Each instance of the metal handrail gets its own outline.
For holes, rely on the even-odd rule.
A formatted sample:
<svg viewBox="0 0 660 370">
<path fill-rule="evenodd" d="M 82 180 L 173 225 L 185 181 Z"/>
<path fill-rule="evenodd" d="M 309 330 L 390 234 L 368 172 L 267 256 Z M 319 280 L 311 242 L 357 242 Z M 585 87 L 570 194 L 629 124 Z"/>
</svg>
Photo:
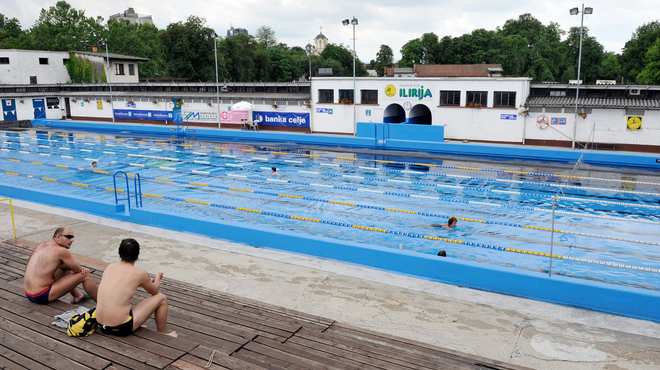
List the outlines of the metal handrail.
<svg viewBox="0 0 660 370">
<path fill-rule="evenodd" d="M 139 173 L 136 173 L 134 177 L 134 184 L 135 194 L 136 208 L 142 207 L 142 199 L 141 182 Z"/>
<path fill-rule="evenodd" d="M 128 210 L 130 213 L 130 189 L 128 180 L 128 176 L 125 172 L 121 171 L 117 171 L 113 176 L 113 181 L 115 200 L 116 204 L 119 204 L 119 200 L 127 200 L 128 206 Z M 122 175 L 125 177 L 126 185 L 127 196 L 128 197 L 119 199 L 117 193 L 116 175 Z"/>
</svg>

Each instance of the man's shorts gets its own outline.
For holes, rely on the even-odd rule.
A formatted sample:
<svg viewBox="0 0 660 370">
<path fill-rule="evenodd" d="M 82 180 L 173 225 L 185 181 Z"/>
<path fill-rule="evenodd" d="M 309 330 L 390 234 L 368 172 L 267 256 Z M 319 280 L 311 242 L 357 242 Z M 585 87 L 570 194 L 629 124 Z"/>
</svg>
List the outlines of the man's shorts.
<svg viewBox="0 0 660 370">
<path fill-rule="evenodd" d="M 25 292 L 27 299 L 34 303 L 41 304 L 46 304 L 50 303 L 49 300 L 49 293 L 51 289 L 51 286 L 48 286 L 45 290 L 40 293 L 34 295 L 27 292 L 28 291 Z"/>
<path fill-rule="evenodd" d="M 115 326 L 106 326 L 99 323 L 98 325 L 103 333 L 109 335 L 122 336 L 126 336 L 132 334 L 133 330 L 133 321 L 132 310 L 131 310 L 127 319 L 122 324 Z"/>
</svg>

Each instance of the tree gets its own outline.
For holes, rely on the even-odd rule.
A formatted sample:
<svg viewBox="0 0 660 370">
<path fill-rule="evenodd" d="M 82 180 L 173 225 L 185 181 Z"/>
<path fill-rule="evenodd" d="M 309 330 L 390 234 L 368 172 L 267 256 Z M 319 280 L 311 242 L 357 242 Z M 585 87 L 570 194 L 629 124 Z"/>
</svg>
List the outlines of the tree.
<svg viewBox="0 0 660 370">
<path fill-rule="evenodd" d="M 644 69 L 645 61 L 645 57 L 649 49 L 656 41 L 660 34 L 660 24 L 657 20 L 642 25 L 636 29 L 631 38 L 624 46 L 621 58 L 621 64 L 625 79 L 631 81 L 635 81 L 638 74 Z"/>
<path fill-rule="evenodd" d="M 213 54 L 214 46 L 213 38 L 215 34 L 214 30 L 205 26 L 206 20 L 196 16 L 189 16 L 185 23 L 179 22 L 170 24 L 165 31 L 159 34 L 159 39 L 162 45 L 164 57 L 169 75 L 175 77 L 183 77 L 193 81 L 215 81 L 215 59 Z"/>
<path fill-rule="evenodd" d="M 414 64 L 422 64 L 423 56 L 423 48 L 420 38 L 409 41 L 403 45 L 400 51 L 402 56 L 398 63 L 398 67 L 406 67 L 408 68 L 413 67 Z"/>
<path fill-rule="evenodd" d="M 612 80 L 620 81 L 623 72 L 620 64 L 617 55 L 612 52 L 605 52 L 604 56 L 602 68 L 601 79 Z"/>
<path fill-rule="evenodd" d="M 257 80 L 257 78 L 264 79 L 268 72 L 263 73 L 264 67 L 257 65 L 258 49 L 258 45 L 254 37 L 243 34 L 239 34 L 234 36 L 224 38 L 218 45 L 219 54 L 218 59 L 222 73 L 220 73 L 224 80 L 236 82 L 248 82 Z M 267 63 L 265 54 L 261 56 L 264 64 Z M 261 76 L 256 75 L 260 71 Z"/>
<path fill-rule="evenodd" d="M 340 69 L 334 69 L 337 67 L 320 67 L 323 68 L 333 68 L 333 76 L 353 76 L 353 55 L 351 51 L 343 46 L 330 43 L 331 44 L 327 44 L 321 55 L 322 58 L 327 61 L 332 60 L 338 62 L 341 67 Z M 367 76 L 368 74 L 364 65 L 356 56 L 355 61 L 355 74 L 360 77 Z"/>
<path fill-rule="evenodd" d="M 433 33 L 424 33 L 420 39 L 421 43 L 422 51 L 422 64 L 438 64 L 440 61 L 440 45 L 438 40 L 438 36 Z"/>
<path fill-rule="evenodd" d="M 268 26 L 262 25 L 257 30 L 256 35 L 256 39 L 263 48 L 267 49 L 277 45 L 277 39 L 275 36 L 275 31 Z"/>
<path fill-rule="evenodd" d="M 638 84 L 653 85 L 660 85 L 660 38 L 658 38 L 652 46 L 648 50 L 644 58 L 645 66 L 642 70 L 637 76 L 636 80 Z"/>
<path fill-rule="evenodd" d="M 389 45 L 382 44 L 378 52 L 377 53 L 377 57 L 375 61 L 375 69 L 379 77 L 383 77 L 385 74 L 385 68 L 392 68 L 393 64 L 394 55 L 393 57 L 393 51 Z"/>
<path fill-rule="evenodd" d="M 150 24 L 135 25 L 126 20 L 118 21 L 112 18 L 108 23 L 108 47 L 110 52 L 127 55 L 151 59 L 149 61 L 143 62 L 138 62 L 140 77 L 157 77 L 166 75 L 166 65 L 164 60 L 159 38 L 160 31 L 154 26 Z"/>
<path fill-rule="evenodd" d="M 39 17 L 33 26 L 30 30 L 30 36 L 33 38 L 35 47 L 41 50 L 58 51 L 68 51 L 84 49 L 86 45 L 96 44 L 100 39 L 104 39 L 106 35 L 106 30 L 104 26 L 102 17 L 93 18 L 85 16 L 84 10 L 77 10 L 73 8 L 65 1 L 58 1 L 55 6 L 50 7 L 48 10 L 42 9 Z"/>
<path fill-rule="evenodd" d="M 602 70 L 604 54 L 604 49 L 602 45 L 597 42 L 596 38 L 588 35 L 588 27 L 583 27 L 582 52 L 582 57 L 580 71 L 580 79 L 587 83 L 595 83 L 595 80 L 600 78 Z M 564 42 L 568 49 L 567 57 L 567 61 L 577 66 L 578 64 L 580 36 L 580 27 L 572 27 L 568 34 L 568 38 Z"/>
</svg>

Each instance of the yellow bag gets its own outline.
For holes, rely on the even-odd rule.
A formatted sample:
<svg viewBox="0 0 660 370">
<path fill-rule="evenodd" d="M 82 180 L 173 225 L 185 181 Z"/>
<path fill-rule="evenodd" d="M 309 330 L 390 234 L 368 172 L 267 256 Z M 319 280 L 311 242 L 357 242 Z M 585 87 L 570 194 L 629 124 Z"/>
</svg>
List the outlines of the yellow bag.
<svg viewBox="0 0 660 370">
<path fill-rule="evenodd" d="M 96 308 L 93 308 L 81 314 L 77 314 L 71 317 L 68 324 L 67 333 L 69 336 L 76 337 L 86 337 L 94 333 L 94 331 L 97 325 L 96 316 L 95 312 Z"/>
</svg>

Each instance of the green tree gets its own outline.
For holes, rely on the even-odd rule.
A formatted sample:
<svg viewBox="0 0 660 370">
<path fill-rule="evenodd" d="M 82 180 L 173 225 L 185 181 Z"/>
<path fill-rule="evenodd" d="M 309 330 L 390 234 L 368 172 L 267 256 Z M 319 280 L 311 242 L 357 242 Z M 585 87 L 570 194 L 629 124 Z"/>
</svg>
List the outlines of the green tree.
<svg viewBox="0 0 660 370">
<path fill-rule="evenodd" d="M 138 62 L 138 68 L 140 77 L 161 77 L 167 74 L 165 61 L 159 39 L 160 31 L 154 26 L 150 24 L 135 25 L 127 21 L 118 21 L 112 18 L 108 23 L 108 45 L 109 51 L 114 53 L 139 57 L 148 58 L 150 61 L 142 62 Z"/>
<path fill-rule="evenodd" d="M 192 81 L 215 81 L 215 59 L 213 54 L 214 46 L 213 38 L 215 34 L 214 30 L 206 27 L 206 19 L 195 16 L 189 16 L 185 23 L 179 22 L 170 24 L 165 31 L 159 34 L 159 39 L 163 49 L 164 60 L 166 61 L 167 69 L 170 76 L 187 78 Z"/>
<path fill-rule="evenodd" d="M 385 74 L 385 68 L 391 68 L 393 65 L 394 56 L 393 55 L 393 51 L 389 45 L 382 44 L 378 52 L 377 53 L 377 57 L 375 61 L 375 65 L 374 69 L 375 69 L 379 77 L 383 77 Z"/>
<path fill-rule="evenodd" d="M 224 80 L 236 82 L 246 82 L 255 81 L 258 76 L 257 73 L 262 74 L 261 78 L 269 72 L 262 72 L 266 69 L 262 66 L 256 66 L 258 54 L 258 44 L 253 36 L 242 34 L 224 38 L 218 45 L 218 58 L 220 73 Z M 267 62 L 267 55 L 261 55 L 264 64 Z"/>
<path fill-rule="evenodd" d="M 325 68 L 333 68 L 333 76 L 353 76 L 353 53 L 342 45 L 331 44 L 327 44 L 320 56 L 325 60 L 333 60 L 337 62 L 341 65 L 341 69 L 337 70 L 332 67 L 322 67 Z M 355 62 L 355 72 L 356 76 L 360 77 L 369 76 L 364 65 L 356 55 Z"/>
<path fill-rule="evenodd" d="M 595 80 L 600 78 L 602 72 L 604 53 L 604 47 L 593 37 L 588 35 L 588 28 L 584 27 L 583 31 L 582 50 L 582 57 L 580 71 L 580 79 L 587 83 L 595 83 Z M 577 66 L 578 62 L 580 37 L 580 27 L 572 27 L 568 34 L 568 38 L 564 42 L 568 49 L 567 57 L 567 61 Z"/>
<path fill-rule="evenodd" d="M 403 45 L 400 51 L 402 56 L 398 63 L 398 67 L 411 68 L 415 64 L 422 64 L 423 56 L 423 46 L 421 40 L 418 38 L 409 41 Z"/>
<path fill-rule="evenodd" d="M 621 66 L 619 62 L 619 57 L 612 52 L 605 52 L 604 56 L 602 68 L 601 79 L 621 81 L 621 77 L 623 72 Z"/>
<path fill-rule="evenodd" d="M 277 45 L 277 39 L 275 36 L 275 32 L 272 28 L 268 26 L 262 25 L 257 30 L 256 34 L 256 38 L 259 43 L 263 48 L 267 49 Z"/>
<path fill-rule="evenodd" d="M 644 68 L 646 55 L 649 49 L 656 41 L 660 36 L 660 24 L 657 20 L 642 25 L 636 29 L 631 38 L 624 46 L 621 58 L 621 65 L 623 70 L 624 78 L 628 81 L 635 81 L 637 76 Z"/>
<path fill-rule="evenodd" d="M 638 84 L 653 85 L 660 85 L 660 38 L 658 38 L 652 46 L 648 50 L 645 56 L 644 61 L 645 65 L 641 72 L 637 75 L 636 80 Z"/>
<path fill-rule="evenodd" d="M 104 26 L 102 17 L 93 18 L 85 16 L 84 10 L 77 10 L 73 8 L 65 1 L 58 1 L 55 6 L 50 7 L 48 10 L 42 9 L 38 18 L 33 26 L 30 30 L 30 35 L 34 42 L 33 46 L 41 50 L 58 51 L 63 51 L 82 50 L 86 44 L 96 44 L 100 39 L 104 39 L 106 35 L 106 30 Z"/>
</svg>

